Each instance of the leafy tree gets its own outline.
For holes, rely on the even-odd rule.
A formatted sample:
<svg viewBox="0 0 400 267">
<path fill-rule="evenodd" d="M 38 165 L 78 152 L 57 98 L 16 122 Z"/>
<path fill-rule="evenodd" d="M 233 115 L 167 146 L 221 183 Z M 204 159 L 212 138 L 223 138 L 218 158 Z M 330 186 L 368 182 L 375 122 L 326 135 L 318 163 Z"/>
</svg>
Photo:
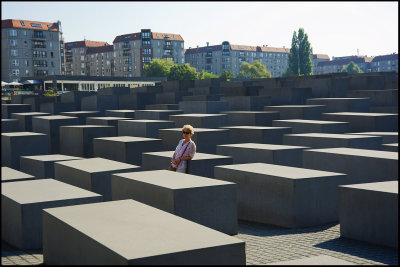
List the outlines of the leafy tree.
<svg viewBox="0 0 400 267">
<path fill-rule="evenodd" d="M 288 75 L 296 75 L 296 77 L 299 73 L 299 58 L 298 49 L 299 51 L 298 44 L 298 40 L 297 35 L 295 30 L 292 37 L 292 42 L 289 57 L 289 67 L 287 71 Z"/>
<path fill-rule="evenodd" d="M 356 65 L 352 60 L 351 62 L 343 67 L 342 72 L 346 72 L 350 74 L 364 73 L 363 72 L 359 67 L 360 66 Z"/>
<path fill-rule="evenodd" d="M 145 77 L 166 77 L 169 75 L 171 67 L 175 65 L 172 60 L 160 59 L 155 58 L 150 62 L 151 63 L 144 66 L 143 75 Z"/>
<path fill-rule="evenodd" d="M 248 64 L 250 63 L 244 62 L 242 63 L 239 75 L 236 77 L 241 78 L 245 78 L 249 79 L 254 78 L 269 78 L 271 77 L 271 73 L 267 70 L 265 66 L 261 64 L 258 60 L 254 60 L 253 64 Z"/>
<path fill-rule="evenodd" d="M 304 29 L 300 27 L 297 36 L 295 30 L 292 37 L 292 42 L 289 57 L 289 69 L 284 74 L 288 76 L 294 75 L 298 76 L 299 75 L 313 75 L 313 69 L 311 57 L 311 46 L 308 40 L 308 35 L 304 33 Z"/>
<path fill-rule="evenodd" d="M 230 79 L 234 78 L 234 74 L 231 72 L 227 70 L 223 71 L 220 75 L 219 78 L 223 79 L 227 80 L 225 79 Z"/>
<path fill-rule="evenodd" d="M 193 80 L 198 79 L 198 73 L 195 68 L 191 67 L 187 62 L 186 64 L 180 65 L 175 65 L 170 68 L 170 71 L 167 77 L 168 80 Z"/>
<path fill-rule="evenodd" d="M 205 72 L 203 69 L 199 74 L 198 80 L 199 79 L 205 79 L 214 78 L 218 78 L 218 76 L 208 72 Z"/>
</svg>

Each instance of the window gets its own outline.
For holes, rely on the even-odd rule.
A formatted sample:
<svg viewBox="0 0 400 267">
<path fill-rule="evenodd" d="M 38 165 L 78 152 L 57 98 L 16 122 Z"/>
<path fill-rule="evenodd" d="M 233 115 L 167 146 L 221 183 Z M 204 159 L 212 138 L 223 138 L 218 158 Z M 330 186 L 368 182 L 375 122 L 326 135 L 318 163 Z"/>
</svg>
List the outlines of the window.
<svg viewBox="0 0 400 267">
<path fill-rule="evenodd" d="M 151 54 L 151 49 L 144 49 L 144 54 Z"/>
<path fill-rule="evenodd" d="M 17 59 L 13 59 L 11 65 L 14 66 L 19 66 L 19 61 Z"/>
<path fill-rule="evenodd" d="M 36 67 L 47 67 L 47 61 L 43 60 L 33 60 L 33 66 Z"/>
<path fill-rule="evenodd" d="M 42 28 L 42 25 L 40 24 L 35 23 L 31 23 L 32 28 L 33 27 Z"/>
<path fill-rule="evenodd" d="M 29 64 L 29 60 L 25 60 L 25 64 L 28 68 Z"/>
<path fill-rule="evenodd" d="M 10 41 L 10 45 L 13 46 L 17 46 L 17 40 L 11 39 Z"/>
<path fill-rule="evenodd" d="M 51 62 L 51 67 L 54 67 L 54 62 Z"/>
<path fill-rule="evenodd" d="M 16 37 L 17 35 L 17 31 L 14 29 L 10 29 L 9 32 L 9 36 L 12 37 Z"/>
<path fill-rule="evenodd" d="M 53 43 L 51 42 L 49 42 L 49 48 L 52 49 L 53 49 Z"/>
<path fill-rule="evenodd" d="M 27 48 L 28 46 L 27 41 L 24 41 L 24 48 Z"/>
<path fill-rule="evenodd" d="M 18 56 L 18 50 L 13 50 L 15 49 L 11 50 L 11 56 Z"/>
<path fill-rule="evenodd" d="M 12 75 L 17 76 L 19 75 L 19 69 L 13 69 L 12 71 Z"/>
<path fill-rule="evenodd" d="M 142 41 L 142 45 L 145 46 L 150 46 L 151 44 L 149 40 L 145 40 L 147 41 Z"/>
</svg>

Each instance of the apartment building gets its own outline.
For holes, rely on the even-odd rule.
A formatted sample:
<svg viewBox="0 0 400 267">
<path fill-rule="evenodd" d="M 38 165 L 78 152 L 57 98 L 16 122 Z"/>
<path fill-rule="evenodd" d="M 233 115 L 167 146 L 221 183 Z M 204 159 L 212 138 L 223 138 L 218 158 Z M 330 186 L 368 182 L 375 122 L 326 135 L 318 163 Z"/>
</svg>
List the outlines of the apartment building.
<svg viewBox="0 0 400 267">
<path fill-rule="evenodd" d="M 115 72 L 114 61 L 114 57 L 113 45 L 108 45 L 104 46 L 94 47 L 89 47 L 86 52 L 85 60 L 86 68 L 86 76 L 95 76 L 114 77 Z"/>
<path fill-rule="evenodd" d="M 330 59 L 328 55 L 324 54 L 312 54 L 311 56 L 313 68 L 313 74 L 316 75 L 321 73 L 318 73 L 318 65 L 321 61 L 322 62 L 330 61 Z"/>
<path fill-rule="evenodd" d="M 370 63 L 373 59 L 373 57 L 361 56 L 348 56 L 344 57 L 332 57 L 332 60 L 330 61 L 319 62 L 317 66 L 317 74 L 337 73 L 342 71 L 343 67 L 348 64 L 352 61 L 357 65 L 359 66 L 362 71 L 366 73 L 371 71 L 370 67 Z"/>
<path fill-rule="evenodd" d="M 150 63 L 153 58 L 158 58 L 171 60 L 176 64 L 185 64 L 184 47 L 184 41 L 180 34 L 177 34 L 152 32 L 150 29 L 142 29 L 140 32 L 116 36 L 113 42 L 114 50 L 115 76 L 122 77 L 138 77 L 142 76 L 144 65 Z"/>
<path fill-rule="evenodd" d="M 54 23 L 23 20 L 6 19 L 8 20 L 2 20 L 1 71 L 1 80 L 7 82 L 20 81 L 21 77 L 36 76 L 57 75 L 61 74 L 61 60 L 60 49 L 62 37 L 62 33 L 60 29 L 61 25 L 60 20 Z"/>
<path fill-rule="evenodd" d="M 377 56 L 372 60 L 370 64 L 371 72 L 389 72 L 393 71 L 398 72 L 398 54 L 394 53 L 393 54 Z"/>
<path fill-rule="evenodd" d="M 262 64 L 270 71 L 272 77 L 279 77 L 285 72 L 288 66 L 288 56 L 290 52 L 290 49 L 284 48 L 279 48 L 264 46 L 258 46 L 236 45 L 231 44 L 227 41 L 223 41 L 221 45 L 216 45 L 210 46 L 207 41 L 207 46 L 203 47 L 192 48 L 186 49 L 185 56 L 185 62 L 196 68 L 199 72 L 203 70 L 218 75 L 227 69 L 235 75 L 239 74 L 241 65 L 244 61 L 253 64 L 254 60 L 258 60 Z"/>
<path fill-rule="evenodd" d="M 86 76 L 86 65 L 85 58 L 88 48 L 93 47 L 97 47 L 110 45 L 106 42 L 96 41 L 82 40 L 84 41 L 79 41 L 69 42 L 65 43 L 65 75 L 70 76 L 78 76 L 82 75 Z"/>
</svg>

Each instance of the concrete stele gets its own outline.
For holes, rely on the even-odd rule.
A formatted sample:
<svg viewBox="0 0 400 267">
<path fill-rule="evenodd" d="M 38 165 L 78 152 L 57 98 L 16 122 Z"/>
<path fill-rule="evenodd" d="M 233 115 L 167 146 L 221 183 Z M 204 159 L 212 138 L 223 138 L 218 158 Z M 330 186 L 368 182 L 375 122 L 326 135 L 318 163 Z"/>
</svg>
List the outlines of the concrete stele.
<svg viewBox="0 0 400 267">
<path fill-rule="evenodd" d="M 1 170 L 1 182 L 14 182 L 18 181 L 31 180 L 35 179 L 35 177 L 31 175 L 14 169 L 7 167 L 2 167 Z"/>
</svg>

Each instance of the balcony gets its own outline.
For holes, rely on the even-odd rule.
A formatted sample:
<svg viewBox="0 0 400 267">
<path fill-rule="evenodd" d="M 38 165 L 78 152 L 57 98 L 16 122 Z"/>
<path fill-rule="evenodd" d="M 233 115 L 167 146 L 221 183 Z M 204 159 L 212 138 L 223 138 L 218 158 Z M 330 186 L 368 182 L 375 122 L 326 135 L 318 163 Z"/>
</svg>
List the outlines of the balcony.
<svg viewBox="0 0 400 267">
<path fill-rule="evenodd" d="M 130 57 L 131 55 L 131 53 L 124 53 L 121 55 L 125 57 L 128 56 Z"/>
<path fill-rule="evenodd" d="M 124 49 L 131 49 L 131 45 L 129 44 L 125 44 L 121 47 Z"/>
<path fill-rule="evenodd" d="M 212 53 L 211 52 L 207 52 L 205 57 L 207 58 L 212 57 Z"/>
<path fill-rule="evenodd" d="M 32 48 L 46 48 L 46 45 L 44 44 L 42 45 L 32 45 Z"/>
<path fill-rule="evenodd" d="M 42 34 L 33 34 L 32 37 L 32 39 L 42 39 L 40 40 L 46 39 L 44 35 Z"/>
<path fill-rule="evenodd" d="M 164 50 L 172 50 L 173 48 L 174 47 L 170 44 L 165 44 L 164 46 Z"/>
</svg>

